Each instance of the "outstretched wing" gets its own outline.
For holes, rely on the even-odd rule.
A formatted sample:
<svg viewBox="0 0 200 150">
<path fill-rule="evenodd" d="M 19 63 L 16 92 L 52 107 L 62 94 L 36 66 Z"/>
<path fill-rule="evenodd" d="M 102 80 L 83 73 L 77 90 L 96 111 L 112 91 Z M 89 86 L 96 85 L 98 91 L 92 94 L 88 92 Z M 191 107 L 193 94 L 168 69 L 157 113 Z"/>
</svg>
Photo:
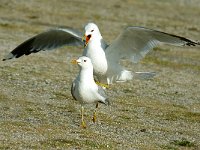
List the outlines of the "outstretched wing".
<svg viewBox="0 0 200 150">
<path fill-rule="evenodd" d="M 20 57 L 24 55 L 28 55 L 32 53 L 36 53 L 42 50 L 49 50 L 53 49 L 66 45 L 71 46 L 75 46 L 84 45 L 84 43 L 82 40 L 81 32 L 70 28 L 62 29 L 64 28 L 58 28 L 56 29 L 52 29 L 48 31 L 41 33 L 27 40 L 18 46 L 7 55 L 3 60 L 4 61 L 9 59 L 16 58 Z"/>
<path fill-rule="evenodd" d="M 195 42 L 189 39 L 182 37 L 162 32 L 142 27 L 128 27 L 120 34 L 106 50 L 106 54 L 108 61 L 115 62 L 113 63 L 118 63 L 120 59 L 124 58 L 129 59 L 133 62 L 136 63 L 141 59 L 152 49 L 157 46 L 161 44 L 167 44 L 179 46 L 183 46 L 186 45 L 191 46 L 200 45 L 200 43 L 199 42 Z"/>
</svg>

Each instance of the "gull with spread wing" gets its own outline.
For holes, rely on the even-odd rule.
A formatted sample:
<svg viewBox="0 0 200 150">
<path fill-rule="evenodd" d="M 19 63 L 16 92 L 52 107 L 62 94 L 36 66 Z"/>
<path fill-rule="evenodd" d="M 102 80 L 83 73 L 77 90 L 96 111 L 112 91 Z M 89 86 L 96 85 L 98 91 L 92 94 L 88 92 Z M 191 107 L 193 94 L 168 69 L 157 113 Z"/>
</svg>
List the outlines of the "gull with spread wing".
<svg viewBox="0 0 200 150">
<path fill-rule="evenodd" d="M 96 122 L 96 109 L 98 108 L 98 104 L 99 102 L 104 104 L 109 105 L 109 101 L 107 97 L 103 88 L 95 83 L 93 75 L 93 66 L 91 61 L 90 58 L 83 56 L 77 59 L 72 61 L 73 64 L 78 64 L 79 68 L 80 66 L 80 71 L 78 75 L 74 81 L 73 82 L 71 88 L 71 93 L 74 99 L 80 102 L 82 106 L 81 109 L 81 116 L 82 120 L 81 124 L 83 128 L 86 128 L 86 125 L 84 121 L 84 109 L 83 105 L 89 103 L 96 103 L 96 108 L 93 115 L 93 122 Z"/>
<path fill-rule="evenodd" d="M 163 32 L 142 27 L 133 26 L 125 28 L 113 42 L 109 46 L 103 39 L 97 25 L 93 23 L 88 23 L 85 27 L 84 36 L 84 40 L 82 40 L 82 33 L 76 30 L 69 28 L 64 29 L 62 28 L 54 29 L 44 32 L 33 37 L 18 46 L 6 56 L 3 60 L 21 57 L 23 55 L 28 55 L 43 50 L 48 50 L 57 48 L 66 45 L 72 45 L 76 46 L 80 45 L 84 45 L 83 56 L 86 56 L 90 58 L 93 64 L 94 70 L 94 74 L 101 83 L 105 83 L 110 84 L 114 82 L 125 81 L 130 80 L 134 77 L 134 73 L 125 69 L 124 67 L 120 65 L 120 59 L 127 59 L 135 63 L 142 59 L 150 50 L 157 46 L 162 44 L 166 44 L 178 46 L 191 46 L 200 45 L 200 43 L 191 40 L 183 37 Z M 145 72 L 143 73 L 151 76 L 151 73 Z"/>
</svg>

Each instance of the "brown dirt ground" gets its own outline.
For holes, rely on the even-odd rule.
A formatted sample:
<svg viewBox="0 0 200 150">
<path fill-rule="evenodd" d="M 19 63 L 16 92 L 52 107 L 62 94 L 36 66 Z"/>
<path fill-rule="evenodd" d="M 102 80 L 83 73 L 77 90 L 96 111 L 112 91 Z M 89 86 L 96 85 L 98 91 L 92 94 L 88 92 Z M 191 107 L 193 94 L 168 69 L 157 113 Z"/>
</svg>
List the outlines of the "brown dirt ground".
<svg viewBox="0 0 200 150">
<path fill-rule="evenodd" d="M 79 127 L 80 121 L 80 106 L 72 97 L 70 93 L 70 87 L 73 80 L 77 74 L 78 68 L 71 65 L 70 59 L 81 55 L 82 51 L 82 47 L 65 47 L 54 51 L 46 52 L 42 52 L 10 61 L 0 61 L 0 145 L 0 149 L 200 149 L 200 47 L 184 47 L 160 46 L 148 54 L 140 63 L 135 65 L 125 62 L 125 65 L 130 69 L 136 71 L 153 71 L 157 72 L 157 76 L 150 80 L 140 80 L 136 79 L 130 82 L 113 85 L 107 92 L 111 100 L 112 104 L 108 107 L 101 105 L 98 111 L 98 120 L 97 124 L 93 124 L 91 120 L 92 112 L 95 106 L 91 105 L 87 106 L 86 113 L 87 129 L 82 129 Z M 87 0 L 83 1 L 77 0 L 72 1 L 66 0 L 45 0 L 41 1 L 37 0 L 21 0 L 17 1 L 13 0 L 1 0 L 0 7 L 0 57 L 1 59 L 20 43 L 34 35 L 49 29 L 55 26 L 69 26 L 81 30 L 86 23 L 91 21 L 97 23 L 105 39 L 110 42 L 119 34 L 122 29 L 130 25 L 135 26 L 143 26 L 191 38 L 200 40 L 200 4 L 199 0 L 162 0 L 158 1 L 154 0 L 103 0 L 99 1 Z"/>
</svg>

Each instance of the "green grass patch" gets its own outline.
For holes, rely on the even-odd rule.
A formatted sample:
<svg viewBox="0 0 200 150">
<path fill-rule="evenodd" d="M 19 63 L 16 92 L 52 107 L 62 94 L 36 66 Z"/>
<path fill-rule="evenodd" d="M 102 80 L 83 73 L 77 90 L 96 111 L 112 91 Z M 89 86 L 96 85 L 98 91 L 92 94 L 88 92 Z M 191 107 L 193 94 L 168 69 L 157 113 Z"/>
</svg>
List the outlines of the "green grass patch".
<svg viewBox="0 0 200 150">
<path fill-rule="evenodd" d="M 60 138 L 58 139 L 53 139 L 42 141 L 40 141 L 40 143 L 42 146 L 43 147 L 54 147 L 52 148 L 63 147 L 76 146 L 80 146 L 80 145 L 78 141 L 79 140 L 74 139 L 70 140 L 66 139 L 62 139 Z"/>
<path fill-rule="evenodd" d="M 195 147 L 195 144 L 194 143 L 187 140 L 183 138 L 184 139 L 176 140 L 175 140 L 170 143 L 177 146 L 186 147 Z"/>
<path fill-rule="evenodd" d="M 174 111 L 170 111 L 165 114 L 164 117 L 166 120 L 173 120 L 171 121 L 179 120 L 183 120 L 187 121 L 200 123 L 200 113 L 194 112 L 185 111 L 177 110 L 172 110 Z"/>
<path fill-rule="evenodd" d="M 198 70 L 198 71 L 200 70 L 200 66 L 196 65 L 189 64 L 185 63 L 180 63 L 174 62 L 170 60 L 163 60 L 157 57 L 147 56 L 149 57 L 147 57 L 143 60 L 144 64 L 145 62 L 149 62 L 154 63 L 163 67 L 168 67 L 178 69 L 183 69 L 187 68 L 189 69 Z"/>
<path fill-rule="evenodd" d="M 162 51 L 160 52 L 164 51 L 167 52 L 171 50 L 169 48 L 165 48 L 164 50 L 164 48 L 156 47 L 152 49 L 154 50 L 152 51 Z"/>
</svg>

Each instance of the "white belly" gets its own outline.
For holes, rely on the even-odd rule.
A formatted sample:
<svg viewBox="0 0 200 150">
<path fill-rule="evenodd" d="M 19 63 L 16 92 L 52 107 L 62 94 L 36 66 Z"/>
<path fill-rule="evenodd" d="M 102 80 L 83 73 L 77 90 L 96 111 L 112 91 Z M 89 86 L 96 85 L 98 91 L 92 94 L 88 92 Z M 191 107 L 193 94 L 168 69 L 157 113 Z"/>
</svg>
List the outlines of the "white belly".
<svg viewBox="0 0 200 150">
<path fill-rule="evenodd" d="M 86 86 L 82 86 L 84 85 L 79 83 L 81 82 L 77 82 L 78 88 L 75 89 L 75 96 L 77 99 L 78 100 L 82 103 L 93 103 L 98 102 L 99 99 L 98 98 L 96 94 L 96 89 L 94 88 L 89 88 Z"/>
</svg>

